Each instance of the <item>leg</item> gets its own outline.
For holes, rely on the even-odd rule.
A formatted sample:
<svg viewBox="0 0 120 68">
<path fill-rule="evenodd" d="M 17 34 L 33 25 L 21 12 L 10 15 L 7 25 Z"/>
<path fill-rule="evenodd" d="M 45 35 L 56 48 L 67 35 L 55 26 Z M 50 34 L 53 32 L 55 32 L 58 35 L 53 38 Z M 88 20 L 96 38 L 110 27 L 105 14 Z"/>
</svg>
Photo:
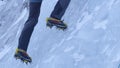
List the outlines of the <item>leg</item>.
<svg viewBox="0 0 120 68">
<path fill-rule="evenodd" d="M 29 16 L 29 17 L 25 24 L 19 39 L 18 49 L 23 49 L 21 50 L 27 51 L 28 46 L 29 44 L 30 38 L 34 29 L 34 28 L 38 21 L 39 13 L 40 15 L 40 10 L 41 2 L 30 2 L 30 7 L 29 11 L 30 9 Z"/>
<path fill-rule="evenodd" d="M 62 21 L 61 20 L 61 19 L 65 12 L 71 0 L 59 0 L 56 5 L 49 19 L 48 17 L 46 21 L 48 23 L 46 25 L 51 28 L 54 26 L 55 26 L 59 29 L 65 30 L 66 28 L 67 30 L 67 25 Z"/>
<path fill-rule="evenodd" d="M 61 20 L 61 19 L 65 12 L 70 2 L 70 0 L 59 0 L 56 5 L 51 15 L 52 18 L 57 18 L 55 19 Z"/>
</svg>

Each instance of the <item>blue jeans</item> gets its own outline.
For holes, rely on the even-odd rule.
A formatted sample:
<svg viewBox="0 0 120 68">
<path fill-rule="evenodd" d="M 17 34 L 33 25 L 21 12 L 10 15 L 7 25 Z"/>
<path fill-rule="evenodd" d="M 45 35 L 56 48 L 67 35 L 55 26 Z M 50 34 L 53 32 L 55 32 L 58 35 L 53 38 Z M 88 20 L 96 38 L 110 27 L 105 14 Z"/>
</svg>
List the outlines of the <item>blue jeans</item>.
<svg viewBox="0 0 120 68">
<path fill-rule="evenodd" d="M 25 24 L 24 23 L 24 27 L 21 34 L 19 39 L 18 48 L 23 50 L 27 51 L 27 50 L 31 36 L 34 29 L 34 28 L 38 22 L 39 15 L 40 13 L 40 9 L 42 1 L 43 0 L 31 0 L 29 1 L 33 1 L 29 3 L 31 4 L 30 5 L 29 8 L 30 6 L 29 12 L 30 10 L 29 15 L 29 17 Z M 61 20 L 62 16 L 64 15 L 65 11 L 66 10 L 68 5 L 69 5 L 70 1 L 71 0 L 59 0 L 56 5 L 50 16 L 50 17 L 55 18 Z M 33 2 L 34 1 L 40 1 L 38 2 Z"/>
<path fill-rule="evenodd" d="M 42 2 L 42 0 L 30 0 L 30 2 Z"/>
</svg>

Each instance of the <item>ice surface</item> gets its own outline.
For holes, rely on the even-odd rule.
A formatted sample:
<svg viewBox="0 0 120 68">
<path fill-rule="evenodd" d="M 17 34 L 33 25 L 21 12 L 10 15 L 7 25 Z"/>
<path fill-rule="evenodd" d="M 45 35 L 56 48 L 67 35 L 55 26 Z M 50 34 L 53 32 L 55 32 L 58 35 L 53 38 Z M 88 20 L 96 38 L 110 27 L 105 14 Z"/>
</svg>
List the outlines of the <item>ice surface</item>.
<svg viewBox="0 0 120 68">
<path fill-rule="evenodd" d="M 39 18 L 39 22 L 35 28 L 35 29 L 32 35 L 29 46 L 28 51 L 33 60 L 32 64 L 27 65 L 18 60 L 15 60 L 13 56 L 15 52 L 16 47 L 18 46 L 18 42 L 19 36 L 23 27 L 24 23 L 28 16 L 28 10 L 22 8 L 23 1 L 21 0 L 6 0 L 4 5 L 0 0 L 0 11 L 0 63 L 0 67 L 3 68 L 118 68 L 120 61 L 120 9 L 120 0 L 71 0 L 71 2 L 64 16 L 63 17 L 64 21 L 68 24 L 68 29 L 65 31 L 60 31 L 55 28 L 52 29 L 46 28 L 46 19 L 50 14 L 53 9 L 55 4 L 56 4 L 57 0 L 43 0 L 40 17 Z"/>
</svg>

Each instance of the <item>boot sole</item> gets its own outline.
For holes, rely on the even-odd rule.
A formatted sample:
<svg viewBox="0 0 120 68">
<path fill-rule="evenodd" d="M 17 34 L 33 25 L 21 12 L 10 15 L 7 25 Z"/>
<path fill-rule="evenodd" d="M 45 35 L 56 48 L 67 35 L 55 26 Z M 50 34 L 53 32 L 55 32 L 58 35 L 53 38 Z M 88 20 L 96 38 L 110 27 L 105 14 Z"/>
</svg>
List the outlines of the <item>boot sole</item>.
<svg viewBox="0 0 120 68">
<path fill-rule="evenodd" d="M 27 59 L 20 55 L 15 55 L 13 56 L 17 59 L 20 59 L 21 61 L 26 63 L 27 64 L 33 62 L 29 59 Z"/>
</svg>

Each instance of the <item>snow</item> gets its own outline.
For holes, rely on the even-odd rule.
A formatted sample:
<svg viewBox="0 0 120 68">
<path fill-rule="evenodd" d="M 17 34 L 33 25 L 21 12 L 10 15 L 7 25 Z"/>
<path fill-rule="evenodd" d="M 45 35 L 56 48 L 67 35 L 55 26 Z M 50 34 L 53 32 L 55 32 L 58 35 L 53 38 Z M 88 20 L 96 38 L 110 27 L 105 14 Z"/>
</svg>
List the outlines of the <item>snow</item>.
<svg viewBox="0 0 120 68">
<path fill-rule="evenodd" d="M 0 6 L 4 5 L 5 4 L 7 3 L 3 1 L 0 1 Z"/>
<path fill-rule="evenodd" d="M 17 60 L 13 57 L 15 52 L 16 47 L 18 46 L 18 42 L 19 36 L 23 27 L 24 23 L 28 16 L 28 12 L 27 9 L 23 9 L 22 7 L 23 1 L 21 0 L 20 1 L 16 0 L 6 0 L 5 6 L 1 0 L 0 3 L 0 25 L 1 23 L 0 30 L 0 64 L 1 68 L 118 68 L 118 67 L 120 63 L 120 31 L 119 33 L 120 25 L 120 14 L 119 16 L 120 11 L 119 6 L 120 8 L 120 0 L 99 0 L 101 1 L 95 0 L 71 0 L 71 2 L 64 16 L 63 17 L 64 21 L 68 24 L 68 29 L 65 31 L 58 30 L 55 28 L 50 29 L 46 27 L 46 19 L 50 14 L 53 9 L 54 5 L 56 4 L 57 0 L 43 0 L 42 6 L 41 8 L 41 12 L 37 26 L 36 26 L 31 38 L 28 50 L 29 55 L 32 57 L 33 61 L 32 63 L 27 65 L 18 60 Z"/>
</svg>

